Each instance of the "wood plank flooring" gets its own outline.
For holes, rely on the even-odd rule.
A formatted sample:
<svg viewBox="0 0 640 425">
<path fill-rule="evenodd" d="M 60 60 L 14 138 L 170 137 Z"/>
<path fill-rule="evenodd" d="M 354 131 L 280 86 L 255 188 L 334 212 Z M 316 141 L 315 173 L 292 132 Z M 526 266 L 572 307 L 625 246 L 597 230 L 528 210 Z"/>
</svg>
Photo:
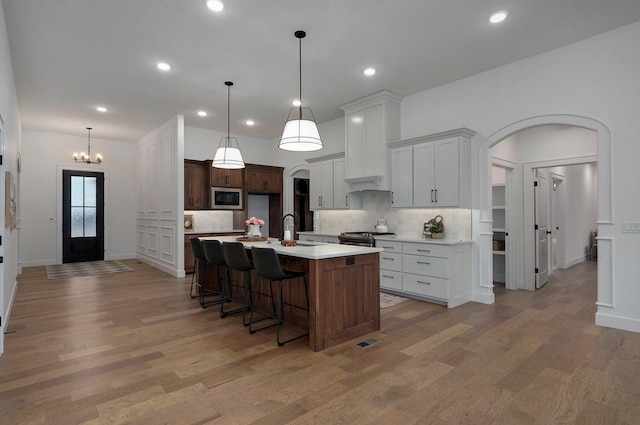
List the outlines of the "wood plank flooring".
<svg viewBox="0 0 640 425">
<path fill-rule="evenodd" d="M 380 331 L 318 353 L 309 350 L 305 339 L 278 349 L 273 329 L 249 335 L 237 315 L 221 319 L 215 306 L 203 309 L 189 297 L 190 276 L 179 280 L 134 260 L 124 261 L 134 272 L 47 281 L 45 267 L 26 268 L 21 276 L 0 364 L 0 424 L 195 424 L 478 424 L 581 424 L 640 424 L 640 334 L 595 326 L 596 264 L 590 261 L 556 273 L 544 288 L 536 292 L 496 290 L 497 302 L 492 306 L 471 303 L 452 309 L 413 300 L 382 310 Z M 356 347 L 355 343 L 372 338 L 378 341 L 365 348 Z"/>
</svg>

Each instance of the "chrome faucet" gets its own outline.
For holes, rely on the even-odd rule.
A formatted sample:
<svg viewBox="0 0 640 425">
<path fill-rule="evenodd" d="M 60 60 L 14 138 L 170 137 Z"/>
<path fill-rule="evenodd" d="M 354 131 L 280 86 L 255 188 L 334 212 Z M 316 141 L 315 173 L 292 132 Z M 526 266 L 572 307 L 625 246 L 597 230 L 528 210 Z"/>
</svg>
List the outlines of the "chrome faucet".
<svg viewBox="0 0 640 425">
<path fill-rule="evenodd" d="M 285 220 L 289 217 L 291 217 L 293 221 L 294 229 L 294 234 L 295 232 L 295 225 L 296 227 L 295 217 L 293 214 L 289 213 L 289 214 L 284 215 L 282 219 L 282 223 L 281 236 L 280 241 L 283 241 L 284 239 L 285 227 Z M 292 235 L 291 234 L 292 238 L 294 237 L 293 233 Z"/>
</svg>

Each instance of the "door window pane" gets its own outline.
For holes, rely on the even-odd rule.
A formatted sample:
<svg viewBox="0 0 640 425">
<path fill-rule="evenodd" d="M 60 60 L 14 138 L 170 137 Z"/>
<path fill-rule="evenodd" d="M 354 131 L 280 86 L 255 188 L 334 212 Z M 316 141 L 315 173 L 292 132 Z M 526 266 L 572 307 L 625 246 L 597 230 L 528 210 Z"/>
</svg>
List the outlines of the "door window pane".
<svg viewBox="0 0 640 425">
<path fill-rule="evenodd" d="M 71 206 L 84 206 L 84 177 L 80 176 L 71 176 Z"/>
<path fill-rule="evenodd" d="M 84 207 L 71 207 L 71 238 L 78 237 L 84 237 Z"/>
<path fill-rule="evenodd" d="M 96 237 L 96 208 L 90 207 L 86 207 L 84 210 L 85 215 L 84 218 L 84 237 Z"/>
<path fill-rule="evenodd" d="M 96 177 L 85 177 L 84 205 L 94 207 L 96 206 Z"/>
</svg>

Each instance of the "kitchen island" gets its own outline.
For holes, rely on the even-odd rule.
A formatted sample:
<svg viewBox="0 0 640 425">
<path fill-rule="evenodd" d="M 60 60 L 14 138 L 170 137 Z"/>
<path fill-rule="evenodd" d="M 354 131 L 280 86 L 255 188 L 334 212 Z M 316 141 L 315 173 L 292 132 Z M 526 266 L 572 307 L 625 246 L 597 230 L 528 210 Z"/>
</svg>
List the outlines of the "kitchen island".
<svg viewBox="0 0 640 425">
<path fill-rule="evenodd" d="M 295 246 L 283 246 L 276 238 L 260 242 L 242 242 L 248 250 L 252 246 L 273 248 L 278 255 L 283 268 L 295 271 L 303 271 L 308 274 L 309 316 L 295 308 L 285 308 L 285 320 L 300 327 L 309 327 L 309 345 L 312 350 L 319 351 L 380 329 L 380 317 L 379 296 L 380 286 L 379 253 L 381 248 L 331 244 L 302 242 Z M 304 293 L 300 285 L 288 285 L 287 290 L 283 291 L 284 301 L 300 305 L 304 304 Z M 255 284 L 259 292 L 266 292 L 269 283 L 259 278 Z M 203 237 L 202 240 L 215 239 L 222 241 L 237 241 L 235 236 Z M 216 277 L 217 273 L 211 271 L 209 285 L 217 287 Z M 230 278 L 235 282 L 241 282 L 242 277 L 238 274 L 232 273 Z M 255 303 L 266 305 L 269 300 L 258 297 Z M 241 294 L 234 294 L 235 298 L 241 299 Z"/>
</svg>

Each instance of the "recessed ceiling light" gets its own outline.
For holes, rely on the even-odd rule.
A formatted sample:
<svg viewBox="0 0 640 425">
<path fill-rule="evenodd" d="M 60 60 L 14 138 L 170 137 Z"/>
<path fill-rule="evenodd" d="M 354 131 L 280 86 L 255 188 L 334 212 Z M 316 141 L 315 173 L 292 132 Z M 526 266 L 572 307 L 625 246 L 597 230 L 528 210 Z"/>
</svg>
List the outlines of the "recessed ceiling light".
<svg viewBox="0 0 640 425">
<path fill-rule="evenodd" d="M 366 68 L 363 72 L 365 76 L 371 76 L 375 75 L 376 71 L 374 68 Z"/>
<path fill-rule="evenodd" d="M 256 123 L 252 120 L 247 120 L 246 123 L 247 126 L 252 126 Z"/>
<path fill-rule="evenodd" d="M 198 116 L 202 117 L 206 117 L 208 115 L 206 111 L 199 111 L 197 112 Z"/>
<path fill-rule="evenodd" d="M 296 107 L 301 106 L 301 101 L 297 99 L 292 102 L 292 105 Z"/>
<path fill-rule="evenodd" d="M 508 12 L 504 11 L 500 11 L 495 13 L 490 16 L 489 21 L 492 23 L 498 23 L 503 22 L 506 18 L 508 14 Z"/>
<path fill-rule="evenodd" d="M 219 0 L 209 0 L 205 3 L 209 9 L 213 11 L 218 12 L 223 10 L 224 6 L 223 2 Z"/>
<path fill-rule="evenodd" d="M 95 109 L 99 112 L 106 112 L 109 110 L 105 107 L 103 106 L 99 106 Z"/>
<path fill-rule="evenodd" d="M 157 62 L 157 68 L 160 70 L 164 71 L 168 71 L 172 68 L 171 67 L 168 63 L 163 62 L 159 62 L 158 64 Z"/>
</svg>

